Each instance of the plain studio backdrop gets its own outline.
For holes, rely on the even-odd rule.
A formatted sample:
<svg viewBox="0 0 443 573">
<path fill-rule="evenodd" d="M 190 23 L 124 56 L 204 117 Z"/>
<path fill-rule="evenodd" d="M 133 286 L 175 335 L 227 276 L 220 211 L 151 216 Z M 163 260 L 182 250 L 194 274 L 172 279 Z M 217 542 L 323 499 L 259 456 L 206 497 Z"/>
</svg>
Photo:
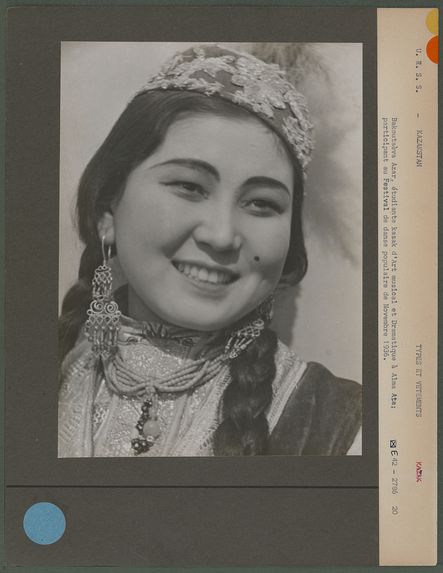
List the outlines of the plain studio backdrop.
<svg viewBox="0 0 443 573">
<path fill-rule="evenodd" d="M 298 54 L 292 73 L 307 98 L 315 128 L 316 148 L 309 169 L 306 187 L 305 218 L 305 234 L 309 266 L 307 275 L 297 289 L 292 288 L 278 296 L 274 324 L 279 336 L 304 359 L 321 362 L 339 376 L 362 381 L 362 258 L 362 44 L 286 44 L 264 45 L 236 44 L 231 46 L 252 50 L 256 55 L 277 54 L 277 61 L 291 64 L 291 54 Z M 144 43 L 62 42 L 61 57 L 60 220 L 59 306 L 67 290 L 76 280 L 82 247 L 73 225 L 77 185 L 83 169 L 107 135 L 127 103 L 169 56 L 195 44 L 185 43 Z"/>
</svg>

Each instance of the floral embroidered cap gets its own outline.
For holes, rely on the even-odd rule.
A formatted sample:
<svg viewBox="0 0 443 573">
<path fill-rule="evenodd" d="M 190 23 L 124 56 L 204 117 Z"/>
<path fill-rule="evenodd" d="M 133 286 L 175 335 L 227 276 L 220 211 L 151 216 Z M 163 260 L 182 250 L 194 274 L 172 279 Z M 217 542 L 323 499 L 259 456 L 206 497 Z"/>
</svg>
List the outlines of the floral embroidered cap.
<svg viewBox="0 0 443 573">
<path fill-rule="evenodd" d="M 158 90 L 179 90 L 194 91 L 211 96 L 219 96 L 241 106 L 254 113 L 271 126 L 283 139 L 294 153 L 299 162 L 305 178 L 307 166 L 310 161 L 314 145 L 313 140 L 313 127 L 310 121 L 305 99 L 288 80 L 284 71 L 276 64 L 268 64 L 248 54 L 239 52 L 216 45 L 201 45 L 175 55 L 164 65 L 160 72 L 150 78 L 141 91 Z"/>
</svg>

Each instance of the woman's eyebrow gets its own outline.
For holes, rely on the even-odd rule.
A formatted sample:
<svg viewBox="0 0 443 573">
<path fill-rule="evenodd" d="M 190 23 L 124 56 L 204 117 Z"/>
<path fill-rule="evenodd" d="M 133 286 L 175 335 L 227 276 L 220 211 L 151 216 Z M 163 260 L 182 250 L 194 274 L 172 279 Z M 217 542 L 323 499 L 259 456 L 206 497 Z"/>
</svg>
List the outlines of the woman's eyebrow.
<svg viewBox="0 0 443 573">
<path fill-rule="evenodd" d="M 151 169 L 167 165 L 177 165 L 195 169 L 201 171 L 210 173 L 218 182 L 220 179 L 219 173 L 215 167 L 206 161 L 189 158 L 175 158 L 151 166 Z"/>
<path fill-rule="evenodd" d="M 149 168 L 152 169 L 168 165 L 177 165 L 195 169 L 211 174 L 217 181 L 220 181 L 220 175 L 217 169 L 211 164 L 205 161 L 191 158 L 175 158 L 156 164 Z M 241 187 L 254 186 L 252 185 L 269 187 L 282 190 L 291 196 L 291 192 L 285 184 L 277 179 L 265 176 L 254 176 L 246 180 Z"/>
<path fill-rule="evenodd" d="M 264 176 L 256 176 L 248 179 L 243 185 L 243 187 L 252 186 L 264 186 L 269 188 L 279 189 L 284 191 L 291 197 L 291 193 L 287 186 L 282 182 L 276 179 L 270 177 Z"/>
</svg>

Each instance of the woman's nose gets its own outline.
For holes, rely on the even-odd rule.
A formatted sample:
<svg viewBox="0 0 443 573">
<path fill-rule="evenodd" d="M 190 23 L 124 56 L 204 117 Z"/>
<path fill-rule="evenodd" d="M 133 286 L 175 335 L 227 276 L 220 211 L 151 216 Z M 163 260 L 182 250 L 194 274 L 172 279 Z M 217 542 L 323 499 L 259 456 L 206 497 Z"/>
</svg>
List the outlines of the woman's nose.
<svg viewBox="0 0 443 573">
<path fill-rule="evenodd" d="M 207 208 L 203 214 L 193 233 L 196 242 L 210 246 L 213 250 L 218 251 L 238 250 L 241 246 L 243 241 L 241 233 L 235 223 L 235 217 L 230 209 L 212 208 Z"/>
</svg>

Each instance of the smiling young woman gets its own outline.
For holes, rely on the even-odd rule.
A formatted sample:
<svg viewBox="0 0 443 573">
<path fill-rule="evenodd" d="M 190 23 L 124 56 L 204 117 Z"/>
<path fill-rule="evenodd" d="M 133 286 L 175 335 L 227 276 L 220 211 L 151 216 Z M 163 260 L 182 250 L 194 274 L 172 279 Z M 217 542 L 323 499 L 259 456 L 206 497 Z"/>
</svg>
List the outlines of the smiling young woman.
<svg viewBox="0 0 443 573">
<path fill-rule="evenodd" d="M 106 242 L 117 245 L 119 261 L 129 285 L 129 315 L 138 320 L 162 320 L 187 328 L 208 331 L 229 327 L 257 307 L 275 288 L 281 276 L 290 241 L 291 213 L 293 186 L 293 168 L 284 148 L 269 129 L 253 117 L 239 121 L 224 117 L 193 115 L 171 125 L 162 144 L 130 174 L 123 195 L 111 213 L 106 213 L 99 224 Z M 260 252 L 260 264 L 253 260 L 256 252 Z"/>
<path fill-rule="evenodd" d="M 77 207 L 79 233 L 85 245 L 77 282 L 65 296 L 60 321 L 61 381 L 59 408 L 59 456 L 137 456 L 306 454 L 329 455 L 346 454 L 359 430 L 361 416 L 360 385 L 336 378 L 320 364 L 305 363 L 280 342 L 269 327 L 272 311 L 272 294 L 281 281 L 297 285 L 307 268 L 301 221 L 303 182 L 312 149 L 311 127 L 304 101 L 279 68 L 251 56 L 216 46 L 201 46 L 174 57 L 129 104 L 83 173 L 79 188 Z M 110 257 L 117 257 L 127 283 L 113 294 Z"/>
</svg>

